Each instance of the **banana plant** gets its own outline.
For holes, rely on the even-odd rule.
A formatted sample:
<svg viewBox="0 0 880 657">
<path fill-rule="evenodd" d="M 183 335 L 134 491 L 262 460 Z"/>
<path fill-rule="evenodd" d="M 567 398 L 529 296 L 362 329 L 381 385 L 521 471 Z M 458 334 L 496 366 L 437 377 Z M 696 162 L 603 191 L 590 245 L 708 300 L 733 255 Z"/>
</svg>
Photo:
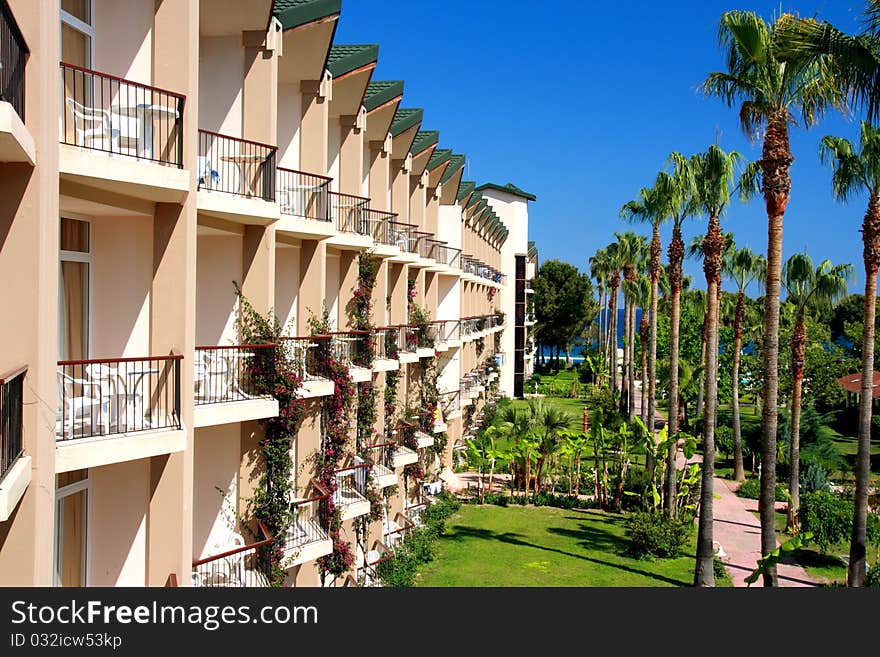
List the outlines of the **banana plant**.
<svg viewBox="0 0 880 657">
<path fill-rule="evenodd" d="M 756 563 L 756 569 L 744 579 L 748 588 L 761 577 L 765 571 L 772 566 L 774 567 L 781 562 L 785 555 L 808 545 L 813 536 L 812 532 L 802 532 L 783 543 L 770 553 L 758 559 Z"/>
</svg>

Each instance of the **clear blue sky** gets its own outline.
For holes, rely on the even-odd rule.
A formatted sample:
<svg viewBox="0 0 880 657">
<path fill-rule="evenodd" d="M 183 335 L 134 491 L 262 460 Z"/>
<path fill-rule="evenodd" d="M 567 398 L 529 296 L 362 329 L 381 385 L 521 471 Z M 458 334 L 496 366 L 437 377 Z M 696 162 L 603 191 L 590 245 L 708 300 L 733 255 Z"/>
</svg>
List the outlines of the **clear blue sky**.
<svg viewBox="0 0 880 657">
<path fill-rule="evenodd" d="M 824 18 L 850 33 L 858 29 L 864 4 L 856 0 L 734 1 L 704 0 L 629 3 L 498 0 L 446 0 L 431 2 L 392 0 L 344 0 L 335 43 L 380 43 L 378 66 L 372 79 L 405 79 L 404 106 L 425 108 L 423 129 L 440 130 L 440 146 L 468 155 L 467 177 L 478 182 L 514 183 L 539 197 L 530 207 L 530 239 L 536 240 L 541 260 L 555 258 L 568 261 L 587 271 L 587 258 L 627 226 L 617 218 L 619 207 L 650 183 L 674 149 L 688 155 L 706 148 L 719 137 L 722 148 L 739 150 L 749 160 L 760 158 L 760 143 L 751 144 L 738 127 L 737 112 L 716 99 L 702 96 L 696 88 L 710 71 L 723 70 L 722 54 L 717 42 L 717 23 L 724 10 L 752 9 L 768 19 L 781 9 Z M 841 206 L 829 191 L 831 170 L 818 162 L 818 143 L 825 133 L 858 139 L 858 120 L 831 115 L 808 131 L 792 128 L 792 198 L 784 222 L 784 258 L 806 247 L 811 258 L 853 263 L 858 275 L 852 291 L 863 288 L 860 227 L 866 201 L 861 198 Z M 736 234 L 738 244 L 766 253 L 766 214 L 760 198 L 746 206 L 735 200 L 721 225 Z M 699 262 L 685 262 L 698 288 L 706 285 Z M 704 219 L 694 219 L 686 228 L 685 240 L 706 229 Z M 671 230 L 663 230 L 664 256 Z"/>
</svg>

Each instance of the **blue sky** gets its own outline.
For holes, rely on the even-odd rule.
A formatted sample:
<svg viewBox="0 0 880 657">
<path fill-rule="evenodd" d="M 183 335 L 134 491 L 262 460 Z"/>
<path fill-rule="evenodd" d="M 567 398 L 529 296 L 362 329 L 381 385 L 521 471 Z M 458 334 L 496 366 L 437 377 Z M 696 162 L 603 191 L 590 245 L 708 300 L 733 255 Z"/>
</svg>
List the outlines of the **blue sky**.
<svg viewBox="0 0 880 657">
<path fill-rule="evenodd" d="M 739 128 L 736 111 L 696 90 L 709 71 L 723 70 L 722 53 L 717 42 L 717 25 L 722 12 L 732 9 L 754 10 L 768 19 L 781 9 L 826 19 L 848 32 L 859 29 L 864 2 L 849 0 L 821 0 L 726 2 L 707 0 L 628 3 L 498 0 L 419 2 L 395 0 L 344 0 L 336 43 L 380 43 L 379 60 L 373 79 L 405 79 L 404 106 L 425 108 L 423 129 L 440 130 L 440 146 L 468 155 L 468 177 L 479 182 L 514 183 L 539 197 L 530 207 L 530 239 L 536 240 L 540 259 L 560 258 L 587 270 L 587 258 L 628 226 L 617 218 L 620 206 L 650 184 L 673 150 L 687 155 L 704 150 L 718 138 L 723 149 L 740 151 L 748 160 L 760 158 L 760 142 L 750 143 Z M 792 197 L 784 222 L 784 258 L 805 248 L 813 259 L 854 263 L 858 276 L 851 290 L 863 289 L 860 229 L 866 198 L 839 205 L 830 194 L 830 169 L 818 161 L 818 143 L 825 133 L 858 139 L 858 119 L 831 115 L 809 130 L 792 128 Z M 738 244 L 766 253 L 766 214 L 761 199 L 746 206 L 735 200 L 721 225 L 736 234 Z M 692 219 L 686 229 L 685 240 L 705 230 L 705 219 Z M 685 262 L 698 288 L 705 285 L 699 262 Z M 670 236 L 668 226 L 663 232 L 664 248 Z M 646 226 L 634 228 L 648 235 Z"/>
</svg>

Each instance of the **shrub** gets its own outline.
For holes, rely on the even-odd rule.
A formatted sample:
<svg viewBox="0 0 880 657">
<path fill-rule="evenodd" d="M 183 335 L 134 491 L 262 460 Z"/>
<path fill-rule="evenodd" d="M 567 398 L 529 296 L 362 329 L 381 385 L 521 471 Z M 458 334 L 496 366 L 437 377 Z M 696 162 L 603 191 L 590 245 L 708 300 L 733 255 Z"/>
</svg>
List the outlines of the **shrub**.
<svg viewBox="0 0 880 657">
<path fill-rule="evenodd" d="M 663 558 L 673 558 L 681 555 L 684 547 L 693 532 L 693 524 L 689 521 L 670 517 L 663 513 L 638 512 L 632 515 L 627 522 L 627 530 L 631 540 L 630 550 L 632 554 L 638 558 L 658 557 Z"/>
<path fill-rule="evenodd" d="M 802 497 L 798 515 L 802 530 L 812 532 L 814 541 L 818 544 L 823 553 L 827 552 L 828 547 L 849 540 L 852 532 L 853 502 L 849 499 L 827 492 L 819 491 L 806 494 Z M 868 523 L 869 534 L 874 523 L 869 516 Z"/>
<path fill-rule="evenodd" d="M 645 494 L 650 488 L 652 482 L 651 477 L 649 472 L 643 468 L 628 468 L 624 483 L 624 495 L 622 503 L 624 509 L 644 509 L 644 498 Z M 633 493 L 629 496 L 625 493 Z"/>
<path fill-rule="evenodd" d="M 869 587 L 880 587 L 880 562 L 876 562 L 874 566 L 869 568 L 866 573 L 864 581 L 864 586 Z"/>
<path fill-rule="evenodd" d="M 717 452 L 725 455 L 725 457 L 729 457 L 733 454 L 734 448 L 734 442 L 733 431 L 731 427 L 726 425 L 721 425 L 716 427 L 715 436 L 715 446 Z"/>
<path fill-rule="evenodd" d="M 747 480 L 741 484 L 735 493 L 741 497 L 751 499 L 759 499 L 760 493 L 760 479 L 756 477 Z M 788 495 L 787 486 L 781 483 L 777 483 L 775 497 L 776 501 L 783 502 L 787 501 Z"/>
<path fill-rule="evenodd" d="M 802 471 L 800 484 L 803 494 L 818 492 L 831 492 L 831 488 L 826 471 L 818 462 L 812 461 L 807 464 L 806 468 Z"/>
<path fill-rule="evenodd" d="M 713 557 L 713 570 L 716 581 L 725 581 L 729 579 L 729 575 L 725 566 L 723 562 L 717 557 Z"/>
</svg>

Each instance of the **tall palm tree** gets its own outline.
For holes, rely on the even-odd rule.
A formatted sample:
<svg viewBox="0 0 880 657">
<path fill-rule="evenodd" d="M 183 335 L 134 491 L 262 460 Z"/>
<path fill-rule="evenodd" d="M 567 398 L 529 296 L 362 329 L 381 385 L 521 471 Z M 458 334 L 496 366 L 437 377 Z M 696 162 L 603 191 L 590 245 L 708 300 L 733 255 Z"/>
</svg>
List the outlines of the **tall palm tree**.
<svg viewBox="0 0 880 657">
<path fill-rule="evenodd" d="M 639 339 L 641 359 L 641 400 L 640 417 L 647 427 L 653 426 L 648 421 L 649 409 L 656 409 L 650 403 L 649 399 L 656 385 L 656 380 L 652 381 L 649 369 L 649 343 L 652 342 L 650 334 L 650 327 L 653 322 L 656 331 L 656 323 L 653 318 L 656 314 L 656 303 L 657 297 L 653 282 L 650 276 L 640 275 L 638 281 L 637 304 L 643 309 L 639 325 Z M 655 307 L 651 314 L 653 320 L 649 321 L 648 314 L 645 309 L 650 303 Z M 655 368 L 654 374 L 656 378 L 656 347 L 652 344 L 650 348 L 654 353 L 654 360 Z"/>
<path fill-rule="evenodd" d="M 755 191 L 759 177 L 768 215 L 767 274 L 764 319 L 762 442 L 760 510 L 762 555 L 767 555 L 776 548 L 775 509 L 777 408 L 778 396 L 779 308 L 782 256 L 782 225 L 791 190 L 790 166 L 793 160 L 788 131 L 789 125 L 799 117 L 799 124 L 809 127 L 831 106 L 843 106 L 844 96 L 836 87 L 826 60 L 820 57 L 792 57 L 782 61 L 779 56 L 782 44 L 795 21 L 795 17 L 784 13 L 770 23 L 751 11 L 729 11 L 721 16 L 718 41 L 725 52 L 727 71 L 710 73 L 702 85 L 705 94 L 719 97 L 730 107 L 739 106 L 740 122 L 745 132 L 753 137 L 763 128 L 762 156 L 753 169 L 752 185 L 745 191 Z M 763 571 L 764 586 L 778 586 L 776 566 L 771 564 Z"/>
<path fill-rule="evenodd" d="M 594 255 L 589 258 L 590 276 L 596 280 L 597 290 L 599 294 L 599 305 L 597 345 L 598 353 L 603 354 L 603 348 L 604 344 L 603 337 L 603 328 L 608 320 L 607 314 L 604 310 L 605 306 L 605 300 L 606 284 L 608 280 L 609 273 L 608 268 L 608 259 L 605 249 L 599 248 Z"/>
<path fill-rule="evenodd" d="M 560 443 L 560 432 L 570 428 L 574 422 L 574 417 L 557 407 L 549 404 L 544 404 L 541 399 L 529 399 L 529 413 L 534 435 L 538 442 L 537 453 L 535 493 L 541 491 L 545 467 L 548 460 L 558 448 Z"/>
<path fill-rule="evenodd" d="M 669 191 L 672 185 L 671 175 L 665 171 L 659 173 L 653 187 L 649 189 L 641 188 L 638 199 L 625 203 L 620 212 L 621 217 L 634 221 L 651 224 L 652 230 L 652 238 L 650 244 L 650 261 L 649 265 L 650 283 L 650 322 L 649 331 L 650 351 L 648 357 L 647 369 L 648 387 L 646 392 L 643 383 L 642 396 L 644 406 L 647 391 L 647 408 L 642 411 L 642 418 L 653 434 L 654 430 L 653 418 L 656 414 L 656 380 L 658 289 L 661 268 L 662 243 L 660 236 L 660 226 L 671 217 L 670 205 L 672 201 Z M 646 317 L 643 309 L 642 324 L 646 324 Z M 644 339 L 642 349 L 644 361 Z"/>
<path fill-rule="evenodd" d="M 696 207 L 694 200 L 694 182 L 689 160 L 680 153 L 673 152 L 669 159 L 672 170 L 670 176 L 659 181 L 668 210 L 673 222 L 672 235 L 667 253 L 669 263 L 670 313 L 669 395 L 668 436 L 677 436 L 679 429 L 678 415 L 679 409 L 679 371 L 681 294 L 683 287 L 682 263 L 684 256 L 684 242 L 682 236 L 682 227 L 686 219 L 694 214 Z M 676 440 L 670 440 L 667 458 L 666 489 L 665 499 L 670 501 L 676 498 Z M 670 502 L 665 510 L 671 517 L 674 513 L 674 508 Z"/>
<path fill-rule="evenodd" d="M 741 481 L 745 479 L 743 460 L 739 389 L 739 377 L 743 335 L 745 324 L 745 290 L 753 281 L 762 286 L 766 272 L 766 260 L 762 255 L 753 253 L 747 246 L 741 249 L 735 249 L 724 258 L 723 264 L 724 272 L 737 286 L 736 302 L 733 325 L 734 337 L 732 371 L 732 412 L 734 447 L 734 481 Z"/>
<path fill-rule="evenodd" d="M 694 155 L 691 159 L 695 185 L 695 193 L 703 212 L 708 218 L 707 233 L 701 244 L 704 255 L 703 268 L 707 282 L 706 299 L 706 310 L 707 322 L 703 436 L 703 455 L 702 482 L 694 586 L 714 586 L 713 515 L 713 494 L 715 449 L 714 442 L 717 402 L 719 299 L 725 238 L 721 231 L 720 218 L 729 204 L 736 177 L 736 169 L 742 157 L 736 151 L 726 152 L 716 145 L 712 145 L 706 152 Z"/>
<path fill-rule="evenodd" d="M 798 528 L 797 513 L 799 506 L 799 437 L 802 389 L 807 338 L 805 316 L 807 309 L 821 310 L 831 306 L 848 293 L 848 285 L 855 275 L 852 264 L 835 264 L 826 259 L 815 268 L 811 258 L 805 253 L 796 253 L 790 257 L 783 267 L 782 276 L 788 302 L 794 306 L 794 322 L 791 345 L 792 394 L 791 398 L 789 460 L 790 471 L 788 512 L 787 517 L 787 532 L 796 533 Z"/>
<path fill-rule="evenodd" d="M 645 259 L 646 249 L 645 238 L 630 231 L 615 233 L 624 279 L 631 284 L 624 288 L 624 319 L 625 323 L 624 350 L 624 376 L 622 388 L 626 387 L 626 394 L 621 396 L 621 401 L 626 403 L 625 409 L 629 412 L 630 418 L 634 417 L 633 393 L 632 389 L 634 381 L 633 368 L 633 344 L 634 310 L 633 295 L 637 290 L 637 285 L 632 285 L 638 281 L 638 272 Z"/>
<path fill-rule="evenodd" d="M 870 447 L 873 392 L 871 387 L 873 382 L 877 281 L 877 275 L 880 268 L 880 130 L 863 120 L 858 151 L 849 140 L 826 135 L 821 141 L 820 158 L 833 166 L 832 186 L 835 197 L 844 203 L 861 192 L 868 192 L 868 203 L 862 227 L 865 275 L 864 322 L 862 346 L 862 377 L 860 395 L 858 447 L 856 461 L 856 484 L 853 525 L 847 580 L 850 586 L 862 586 L 866 569 L 867 514 L 870 470 Z"/>
<path fill-rule="evenodd" d="M 618 242 L 613 242 L 604 249 L 608 260 L 610 303 L 609 307 L 610 319 L 608 347 L 608 361 L 610 365 L 611 379 L 611 389 L 613 393 L 617 393 L 618 372 L 617 361 L 618 305 L 620 281 L 620 274 L 623 267 L 623 263 Z"/>
</svg>

